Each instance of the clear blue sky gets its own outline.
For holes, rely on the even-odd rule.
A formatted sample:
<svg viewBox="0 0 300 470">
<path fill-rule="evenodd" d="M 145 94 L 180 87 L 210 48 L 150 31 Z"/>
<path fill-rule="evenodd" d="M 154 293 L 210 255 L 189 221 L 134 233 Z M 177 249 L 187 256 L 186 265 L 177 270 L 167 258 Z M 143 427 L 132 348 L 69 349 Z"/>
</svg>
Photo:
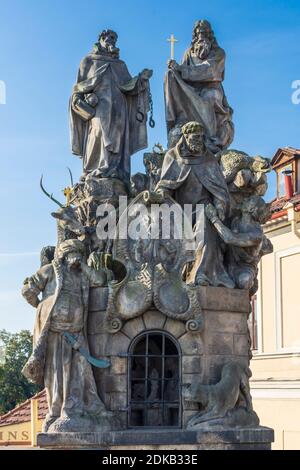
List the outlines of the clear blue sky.
<svg viewBox="0 0 300 470">
<path fill-rule="evenodd" d="M 70 153 L 67 109 L 70 91 L 75 79 L 80 60 L 91 48 L 101 30 L 108 27 L 118 31 L 121 56 L 126 62 L 131 73 L 135 74 L 146 67 L 153 68 L 152 88 L 156 125 L 155 130 L 149 130 L 149 148 L 157 141 L 166 144 L 163 96 L 163 78 L 169 53 L 169 45 L 165 39 L 173 32 L 179 41 L 175 50 L 176 60 L 180 60 L 185 49 L 190 43 L 193 24 L 197 19 L 206 18 L 212 23 L 219 43 L 227 52 L 225 89 L 229 103 L 234 109 L 235 139 L 231 147 L 243 150 L 252 155 L 258 154 L 271 157 L 279 146 L 300 146 L 299 135 L 300 105 L 293 105 L 291 99 L 291 83 L 300 78 L 300 0 L 254 0 L 250 2 L 231 0 L 189 1 L 169 0 L 159 1 L 115 0 L 111 1 L 93 0 L 80 1 L 76 0 L 0 0 L 0 80 L 5 82 L 7 90 L 6 105 L 0 105 L 1 208 L 0 255 L 0 327 L 13 331 L 33 326 L 34 310 L 25 304 L 19 292 L 23 279 L 34 272 L 39 266 L 38 254 L 42 246 L 55 243 L 56 225 L 50 214 L 54 205 L 39 192 L 39 174 L 44 173 L 47 187 L 62 199 L 61 189 L 68 183 L 67 166 L 72 168 L 75 178 L 81 174 L 81 161 Z M 132 157 L 132 172 L 142 171 L 142 153 Z M 274 195 L 274 183 L 271 177 L 268 198 Z"/>
</svg>

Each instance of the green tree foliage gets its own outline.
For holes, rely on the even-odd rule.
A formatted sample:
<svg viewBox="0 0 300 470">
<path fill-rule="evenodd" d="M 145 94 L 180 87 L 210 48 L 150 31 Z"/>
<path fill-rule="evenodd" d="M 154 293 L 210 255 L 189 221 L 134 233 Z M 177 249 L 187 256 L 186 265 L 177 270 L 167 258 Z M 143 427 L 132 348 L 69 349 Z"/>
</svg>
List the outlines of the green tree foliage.
<svg viewBox="0 0 300 470">
<path fill-rule="evenodd" d="M 32 334 L 27 330 L 22 330 L 18 333 L 11 334 L 5 330 L 0 330 L 0 415 L 9 411 L 19 404 L 29 398 L 41 389 L 30 382 L 22 375 L 21 371 L 32 351 Z"/>
</svg>

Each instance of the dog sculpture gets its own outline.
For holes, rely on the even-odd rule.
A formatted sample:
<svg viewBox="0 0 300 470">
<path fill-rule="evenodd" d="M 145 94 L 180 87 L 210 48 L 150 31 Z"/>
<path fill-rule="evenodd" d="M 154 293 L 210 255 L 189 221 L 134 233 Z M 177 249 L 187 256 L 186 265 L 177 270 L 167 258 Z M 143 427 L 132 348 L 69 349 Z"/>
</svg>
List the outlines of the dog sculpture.
<svg viewBox="0 0 300 470">
<path fill-rule="evenodd" d="M 223 366 L 220 381 L 214 385 L 203 385 L 199 383 L 187 384 L 183 384 L 183 398 L 187 401 L 199 403 L 203 409 L 189 420 L 188 427 L 194 427 L 200 423 L 216 419 L 224 418 L 230 411 L 234 409 L 241 398 L 245 401 L 247 412 L 252 412 L 252 401 L 250 393 L 249 380 L 251 376 L 251 372 L 249 368 L 243 366 L 233 361 Z"/>
</svg>

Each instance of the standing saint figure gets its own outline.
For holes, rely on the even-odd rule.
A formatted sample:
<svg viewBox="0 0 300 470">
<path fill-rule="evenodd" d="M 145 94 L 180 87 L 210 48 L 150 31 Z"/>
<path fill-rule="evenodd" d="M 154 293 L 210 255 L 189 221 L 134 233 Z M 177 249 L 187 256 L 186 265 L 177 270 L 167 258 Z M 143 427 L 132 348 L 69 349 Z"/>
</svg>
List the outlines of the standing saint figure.
<svg viewBox="0 0 300 470">
<path fill-rule="evenodd" d="M 233 140 L 234 130 L 232 119 L 233 111 L 227 101 L 222 84 L 224 79 L 225 59 L 225 51 L 219 47 L 209 21 L 201 20 L 196 22 L 194 27 L 191 46 L 185 51 L 181 66 L 172 59 L 168 61 L 168 69 L 165 79 L 165 97 L 167 129 L 169 133 L 174 127 L 179 126 L 189 121 L 198 121 L 204 126 L 208 148 L 214 153 L 228 147 Z"/>
<path fill-rule="evenodd" d="M 147 130 L 146 126 L 147 116 L 151 103 L 150 96 L 149 80 L 152 75 L 152 70 L 144 69 L 140 74 L 132 78 L 125 63 L 119 59 L 119 50 L 116 46 L 117 34 L 110 30 L 103 30 L 91 53 L 84 57 L 80 64 L 77 81 L 73 88 L 70 104 L 70 124 L 72 153 L 83 158 L 83 176 L 90 173 L 94 176 L 105 177 L 115 177 L 129 184 L 130 177 L 130 156 L 136 152 L 147 147 Z"/>
<path fill-rule="evenodd" d="M 88 431 L 93 429 L 93 424 L 100 424 L 104 429 L 112 418 L 98 395 L 95 381 L 91 365 L 88 361 L 87 322 L 89 291 L 90 286 L 107 286 L 106 274 L 103 270 L 95 271 L 84 263 L 85 247 L 81 241 L 72 239 L 63 242 L 58 246 L 57 254 L 52 262 L 43 266 L 32 276 L 24 281 L 22 293 L 28 303 L 37 308 L 34 332 L 34 344 L 33 352 L 23 369 L 23 374 L 31 381 L 45 386 L 47 394 L 48 412 L 43 427 L 44 432 L 69 431 L 84 430 Z M 68 339 L 73 339 L 73 345 Z M 38 297 L 42 292 L 42 299 Z"/>
<path fill-rule="evenodd" d="M 199 122 L 189 122 L 183 126 L 181 130 L 183 135 L 175 147 L 168 150 L 164 158 L 160 180 L 156 187 L 156 192 L 170 195 L 183 207 L 187 204 L 192 205 L 194 232 L 197 241 L 197 232 L 202 221 L 195 218 L 200 205 L 204 206 L 211 204 L 215 207 L 220 220 L 224 220 L 229 214 L 229 194 L 225 180 L 216 158 L 206 147 L 204 141 L 204 128 Z M 234 282 L 230 277 L 224 265 L 224 258 L 221 239 L 209 219 L 205 216 L 204 227 L 203 245 L 196 248 L 196 259 L 192 268 L 187 277 L 187 281 L 199 285 L 221 286 L 230 288 L 234 288 Z"/>
</svg>

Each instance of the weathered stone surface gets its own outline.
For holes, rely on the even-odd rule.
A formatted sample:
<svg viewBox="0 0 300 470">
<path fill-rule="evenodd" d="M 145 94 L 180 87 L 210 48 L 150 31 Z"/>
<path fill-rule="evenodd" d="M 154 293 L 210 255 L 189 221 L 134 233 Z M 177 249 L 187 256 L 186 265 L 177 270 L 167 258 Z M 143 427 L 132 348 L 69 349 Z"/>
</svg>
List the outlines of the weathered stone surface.
<svg viewBox="0 0 300 470">
<path fill-rule="evenodd" d="M 126 322 L 123 326 L 121 331 L 125 334 L 130 338 L 132 339 L 141 332 L 144 331 L 145 327 L 141 316 L 140 316 Z"/>
<path fill-rule="evenodd" d="M 210 334 L 207 332 L 205 336 L 205 349 L 208 354 L 220 355 L 225 354 L 223 355 L 233 354 L 233 335 L 228 333 L 220 333 Z"/>
<path fill-rule="evenodd" d="M 205 370 L 204 374 L 205 378 L 205 383 L 215 384 L 220 380 L 221 376 L 221 372 L 224 365 L 233 360 L 238 361 L 242 366 L 247 367 L 248 365 L 248 357 L 244 356 L 224 355 L 206 355 L 205 358 L 206 363 L 205 366 Z"/>
<path fill-rule="evenodd" d="M 88 334 L 90 335 L 105 333 L 107 329 L 106 324 L 106 311 L 92 311 L 94 312 L 89 312 L 88 319 Z"/>
<path fill-rule="evenodd" d="M 239 289 L 231 289 L 220 287 L 203 286 L 199 286 L 198 290 L 198 294 L 200 303 L 203 310 L 210 310 L 226 312 L 230 312 L 231 313 L 236 312 L 249 313 L 249 294 L 247 290 Z"/>
<path fill-rule="evenodd" d="M 127 389 L 127 375 L 107 375 L 105 378 L 104 384 L 104 388 L 106 393 L 111 392 L 122 392 L 126 393 Z"/>
<path fill-rule="evenodd" d="M 191 45 L 185 52 L 180 64 L 173 59 L 168 61 L 168 70 L 165 77 L 165 96 L 167 128 L 169 132 L 169 146 L 174 147 L 179 139 L 174 141 L 176 128 L 183 122 L 196 121 L 201 122 L 205 128 L 207 145 L 211 152 L 215 153 L 229 146 L 233 139 L 234 131 L 232 120 L 232 110 L 228 103 L 221 83 L 224 79 L 225 61 L 225 52 L 218 46 L 212 27 L 208 21 L 203 19 L 196 22 L 193 29 Z M 211 94 L 211 87 L 212 83 L 219 84 L 218 95 Z"/>
<path fill-rule="evenodd" d="M 127 429 L 127 411 L 122 411 L 118 410 L 117 413 L 118 419 L 120 426 L 120 430 L 125 429 L 123 430 Z"/>
<path fill-rule="evenodd" d="M 110 406 L 112 411 L 119 410 L 125 410 L 127 407 L 127 393 L 125 392 L 112 392 L 110 395 Z"/>
<path fill-rule="evenodd" d="M 192 374 L 196 373 L 200 373 L 202 371 L 203 363 L 202 358 L 198 356 L 183 356 L 182 359 L 182 369 L 184 372 L 184 374 L 188 374 L 192 373 Z"/>
<path fill-rule="evenodd" d="M 191 418 L 192 418 L 199 409 L 199 407 L 196 408 L 194 403 L 188 402 L 191 406 L 190 407 L 184 410 L 182 418 L 183 420 L 183 425 L 185 428 L 187 424 L 190 419 Z"/>
<path fill-rule="evenodd" d="M 143 317 L 144 322 L 146 327 L 146 329 L 163 329 L 164 325 L 166 321 L 166 316 L 159 312 L 152 310 L 154 311 L 149 311 L 144 314 Z"/>
<path fill-rule="evenodd" d="M 122 374 L 126 374 L 127 372 L 127 358 L 125 358 L 113 356 L 112 358 L 111 356 L 111 363 L 110 374 L 115 374 L 117 375 Z"/>
<path fill-rule="evenodd" d="M 243 355 L 248 356 L 249 350 L 248 334 L 235 334 L 233 338 L 234 342 L 234 354 L 239 355 Z"/>
<path fill-rule="evenodd" d="M 90 290 L 95 285 L 106 285 L 107 280 L 104 271 L 100 267 L 97 272 L 85 263 L 86 247 L 82 241 L 74 238 L 65 239 L 59 238 L 55 259 L 52 263 L 43 266 L 32 276 L 25 281 L 22 293 L 29 303 L 37 308 L 37 320 L 34 333 L 35 337 L 35 347 L 29 359 L 22 370 L 23 374 L 34 383 L 45 385 L 47 392 L 49 413 L 44 421 L 44 429 L 50 432 L 63 431 L 90 431 L 94 429 L 93 423 L 89 416 L 91 410 L 104 408 L 101 398 L 97 395 L 97 386 L 93 373 L 88 347 L 88 339 L 86 335 L 86 315 Z M 76 230 L 77 235 L 82 234 L 82 224 L 74 219 L 74 209 L 60 205 L 60 212 L 54 214 L 60 222 L 72 221 L 72 228 Z M 51 329 L 45 321 L 41 328 L 41 313 L 44 319 L 51 318 Z M 73 396 L 77 396 L 76 407 L 70 407 L 69 403 L 75 400 Z M 103 429 L 107 429 L 107 419 L 103 416 Z M 59 237 L 66 235 L 67 231 L 58 232 Z M 98 362 L 98 368 L 108 364 Z M 38 298 L 42 293 L 42 301 Z M 43 355 L 44 361 L 40 360 Z"/>
<path fill-rule="evenodd" d="M 98 334 L 93 334 L 88 336 L 89 346 L 91 354 L 96 357 L 107 356 L 105 355 L 110 354 L 105 351 L 107 351 L 107 347 L 106 346 L 107 342 L 110 342 L 110 339 L 107 334 L 103 334 L 97 333 Z"/>
<path fill-rule="evenodd" d="M 101 239 L 97 230 L 100 221 L 97 207 L 104 202 L 116 209 L 122 195 L 130 196 L 130 156 L 137 150 L 147 147 L 147 112 L 151 113 L 149 124 L 154 126 L 149 80 L 153 72 L 145 68 L 136 78 L 130 76 L 116 46 L 117 34 L 110 30 L 103 30 L 92 52 L 81 63 L 77 82 L 72 91 L 70 106 L 72 152 L 83 159 L 83 174 L 78 182 L 65 189 L 66 203 L 62 204 L 45 190 L 41 180 L 41 188 L 60 208 L 52 214 L 57 220 L 58 237 L 56 250 L 45 248 L 41 268 L 24 282 L 22 293 L 28 302 L 37 309 L 37 318 L 51 313 L 51 327 L 46 336 L 38 321 L 35 328 L 35 349 L 23 371 L 35 383 L 46 383 L 50 414 L 45 429 L 55 433 L 58 445 L 69 437 L 59 437 L 60 431 L 73 432 L 74 443 L 84 444 L 85 438 L 80 431 L 96 431 L 94 435 L 87 434 L 87 446 L 134 446 L 137 435 L 137 446 L 190 445 L 196 448 L 233 448 L 237 446 L 267 446 L 271 438 L 263 440 L 263 432 L 256 441 L 254 433 L 224 433 L 224 427 L 256 425 L 247 386 L 249 377 L 247 316 L 249 312 L 249 299 L 257 288 L 257 263 L 262 255 L 272 251 L 272 245 L 264 235 L 261 226 L 267 219 L 269 208 L 260 196 L 267 189 L 265 173 L 272 167 L 267 159 L 251 157 L 243 152 L 226 149 L 233 137 L 232 110 L 227 103 L 222 86 L 225 56 L 215 39 L 213 30 L 205 19 L 195 24 L 192 43 L 180 65 L 173 60 L 169 61 L 165 85 L 169 149 L 148 155 L 148 173 L 136 178 L 134 204 L 117 210 L 117 226 L 113 242 Z M 130 386 L 135 400 L 145 395 L 143 387 L 136 379 L 145 376 L 150 384 L 149 401 L 160 401 L 159 380 L 170 379 L 165 388 L 165 401 L 179 396 L 185 425 L 193 410 L 202 409 L 189 424 L 192 429 L 217 419 L 223 433 L 190 434 L 186 432 L 164 433 L 158 429 L 153 432 L 101 434 L 115 428 L 103 414 L 101 425 L 89 418 L 96 408 L 103 408 L 102 400 L 109 410 L 122 412 L 123 425 L 127 423 L 127 393 Z M 200 218 L 205 224 L 191 224 L 200 231 L 203 246 L 192 253 L 187 229 L 181 237 L 165 236 L 152 212 L 153 203 L 174 209 L 174 200 L 187 212 L 187 204 L 195 209 L 201 201 L 208 200 Z M 139 238 L 122 236 L 119 229 L 137 221 L 139 203 L 147 210 L 140 221 Z M 138 334 L 154 331 L 137 345 L 135 358 L 128 357 L 129 347 Z M 151 425 L 159 425 L 160 402 L 156 404 Z M 160 331 L 173 337 L 179 353 L 169 340 L 163 343 Z M 76 408 L 66 410 L 74 396 L 78 398 Z M 159 240 L 153 240 L 152 235 L 158 228 Z M 129 359 L 133 373 L 127 375 Z M 45 354 L 46 362 L 40 361 L 41 351 Z M 252 412 L 255 421 L 246 420 Z M 110 359 L 101 364 L 97 359 Z M 199 96 L 192 97 L 193 88 Z M 129 375 L 134 383 L 128 385 Z M 184 265 L 186 278 L 182 277 Z M 194 100 L 193 109 L 188 105 Z"/>
<path fill-rule="evenodd" d="M 102 387 L 102 392 L 104 396 L 104 402 L 108 410 L 109 409 L 111 408 L 111 392 L 107 393 L 103 391 L 104 389 L 103 384 Z"/>
<path fill-rule="evenodd" d="M 224 429 L 237 426 L 256 426 L 260 423 L 256 414 L 252 409 L 252 399 L 250 393 L 250 389 L 244 385 L 249 381 L 250 371 L 248 367 L 240 364 L 238 360 L 230 360 L 222 368 L 219 380 L 209 385 L 202 382 L 201 378 L 194 379 L 190 384 L 183 384 L 182 391 L 182 396 L 184 400 L 197 403 L 201 409 L 188 422 L 187 429 L 195 430 L 220 426 Z M 241 397 L 243 399 L 245 406 L 241 407 Z M 243 391 L 242 397 L 241 390 Z"/>
<path fill-rule="evenodd" d="M 94 46 L 92 55 L 97 58 L 98 67 L 93 71 L 93 60 L 90 54 L 81 62 L 89 66 L 81 66 L 78 75 L 78 82 L 74 85 L 70 102 L 70 124 L 72 153 L 82 157 L 84 173 L 95 172 L 97 177 L 109 177 L 114 174 L 113 182 L 117 177 L 126 183 L 130 181 L 130 156 L 137 151 L 147 147 L 147 128 L 145 116 L 148 110 L 145 104 L 149 99 L 149 80 L 153 72 L 145 68 L 135 79 L 131 77 L 125 64 L 119 60 L 119 50 L 116 46 L 117 34 L 110 30 L 105 30 L 99 35 L 99 39 Z M 137 108 L 142 116 L 141 122 L 136 119 Z M 135 93 L 131 95 L 128 91 L 133 91 L 134 84 L 138 87 Z M 89 82 L 93 75 L 94 85 Z"/>
<path fill-rule="evenodd" d="M 203 353 L 203 346 L 202 339 L 200 334 L 195 334 L 187 332 L 186 334 L 179 338 L 179 342 L 181 349 L 183 355 L 202 355 Z"/>
<path fill-rule="evenodd" d="M 89 298 L 89 312 L 101 311 L 106 310 L 108 297 L 108 287 L 92 287 L 91 289 L 90 287 Z"/>
<path fill-rule="evenodd" d="M 207 331 L 212 332 L 233 333 L 237 333 L 242 334 L 247 333 L 248 328 L 247 323 L 247 314 L 240 314 L 225 312 L 219 312 L 207 311 L 205 318 L 205 326 Z"/>
<path fill-rule="evenodd" d="M 188 384 L 192 384 L 194 383 L 202 380 L 202 374 L 196 373 L 184 373 L 183 371 L 182 378 L 182 387 L 184 387 Z M 194 410 L 194 414 L 196 412 L 195 411 L 199 410 L 199 406 L 197 402 L 189 401 L 185 400 L 183 396 L 182 397 L 182 404 L 184 413 L 189 410 Z"/>
<path fill-rule="evenodd" d="M 166 449 L 167 447 L 171 449 L 178 449 L 181 444 L 183 449 L 188 445 L 192 445 L 194 450 L 202 450 L 209 449 L 214 450 L 237 449 L 263 449 L 267 450 L 271 448 L 271 443 L 274 439 L 274 431 L 266 427 L 258 426 L 253 428 L 240 428 L 214 431 L 210 430 L 193 431 L 177 430 L 159 430 L 161 429 L 143 431 L 142 433 L 140 429 L 132 430 L 109 432 L 81 433 L 58 433 L 54 434 L 44 433 L 38 433 L 37 445 L 43 448 L 89 448 L 111 449 L 115 448 L 122 449 L 128 449 L 149 448 L 146 446 L 155 446 L 155 449 Z"/>
<path fill-rule="evenodd" d="M 106 340 L 105 349 L 105 354 L 115 356 L 127 354 L 130 343 L 130 339 L 121 332 L 119 332 L 109 336 L 107 342 Z"/>
<path fill-rule="evenodd" d="M 178 338 L 181 336 L 186 333 L 185 323 L 181 321 L 170 319 L 172 318 L 168 318 L 164 327 L 165 330 L 175 337 Z"/>
</svg>

